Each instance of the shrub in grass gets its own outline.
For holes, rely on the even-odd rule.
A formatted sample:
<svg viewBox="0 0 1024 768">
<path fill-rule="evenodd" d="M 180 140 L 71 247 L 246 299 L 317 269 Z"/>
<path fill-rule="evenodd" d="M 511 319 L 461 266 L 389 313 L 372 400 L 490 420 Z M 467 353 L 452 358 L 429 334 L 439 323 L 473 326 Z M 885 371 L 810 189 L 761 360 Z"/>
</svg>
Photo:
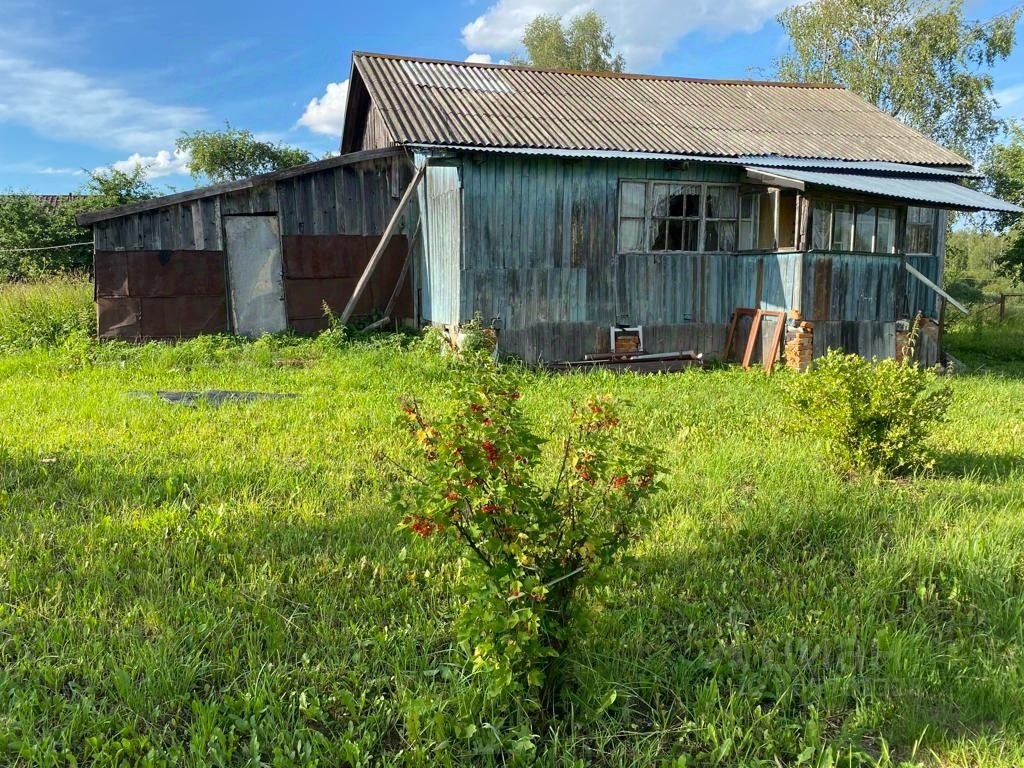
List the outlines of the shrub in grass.
<svg viewBox="0 0 1024 768">
<path fill-rule="evenodd" d="M 897 475 L 930 468 L 933 463 L 926 445 L 927 438 L 933 426 L 943 419 L 951 398 L 951 389 L 939 381 L 935 373 L 907 360 L 868 360 L 860 356 L 832 350 L 825 357 L 818 359 L 807 373 L 794 378 L 790 386 L 790 393 L 802 426 L 825 440 L 830 456 L 846 469 L 876 474 Z"/>
<path fill-rule="evenodd" d="M 470 564 L 456 636 L 484 685 L 486 699 L 514 696 L 545 716 L 552 713 L 565 678 L 562 658 L 579 626 L 581 595 L 597 582 L 647 524 L 651 511 L 644 501 L 660 488 L 656 451 L 631 442 L 614 403 L 609 397 L 591 399 L 570 411 L 567 432 L 556 451 L 542 451 L 544 440 L 531 431 L 520 408 L 517 382 L 484 352 L 457 362 L 456 407 L 451 413 L 431 419 L 414 400 L 403 405 L 416 446 L 415 480 L 396 494 L 405 527 L 421 536 L 456 540 Z"/>
</svg>

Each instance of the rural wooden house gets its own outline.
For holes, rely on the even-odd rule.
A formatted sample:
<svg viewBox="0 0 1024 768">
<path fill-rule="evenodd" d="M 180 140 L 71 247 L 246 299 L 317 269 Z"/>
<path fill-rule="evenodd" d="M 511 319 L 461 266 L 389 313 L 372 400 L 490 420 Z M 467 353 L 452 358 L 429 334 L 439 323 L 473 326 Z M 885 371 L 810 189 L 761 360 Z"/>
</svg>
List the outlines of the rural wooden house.
<svg viewBox="0 0 1024 768">
<path fill-rule="evenodd" d="M 975 176 L 969 163 L 843 89 L 835 86 L 563 72 L 358 53 L 354 55 L 340 156 L 286 171 L 81 216 L 80 223 L 93 225 L 100 336 L 107 338 L 167 338 L 206 332 L 314 331 L 325 326 L 324 304 L 336 314 L 456 327 L 478 314 L 497 328 L 499 349 L 532 362 L 576 359 L 609 350 L 623 328 L 650 353 L 690 349 L 721 355 L 736 308 L 784 311 L 792 328 L 808 333 L 804 349 L 819 355 L 831 346 L 882 358 L 898 355 L 900 331 L 918 314 L 937 329 L 947 298 L 941 291 L 947 211 L 1021 210 L 962 184 Z M 938 356 L 934 332 L 921 354 L 929 363 Z"/>
</svg>

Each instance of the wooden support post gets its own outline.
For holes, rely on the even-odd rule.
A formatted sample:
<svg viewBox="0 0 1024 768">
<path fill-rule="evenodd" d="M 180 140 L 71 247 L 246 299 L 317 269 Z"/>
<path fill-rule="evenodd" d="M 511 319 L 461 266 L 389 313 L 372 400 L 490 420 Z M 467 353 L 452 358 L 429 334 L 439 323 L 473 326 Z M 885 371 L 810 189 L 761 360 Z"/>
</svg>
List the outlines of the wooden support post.
<svg viewBox="0 0 1024 768">
<path fill-rule="evenodd" d="M 1003 323 L 1005 319 L 1006 309 L 1006 304 L 1007 294 L 1000 294 L 999 309 L 999 322 Z"/>
<path fill-rule="evenodd" d="M 369 283 L 370 278 L 374 270 L 381 259 L 417 186 L 424 177 L 427 166 L 423 165 L 417 171 L 398 204 L 376 248 L 371 257 L 339 319 L 342 325 L 347 323 L 355 309 L 358 302 Z"/>
</svg>

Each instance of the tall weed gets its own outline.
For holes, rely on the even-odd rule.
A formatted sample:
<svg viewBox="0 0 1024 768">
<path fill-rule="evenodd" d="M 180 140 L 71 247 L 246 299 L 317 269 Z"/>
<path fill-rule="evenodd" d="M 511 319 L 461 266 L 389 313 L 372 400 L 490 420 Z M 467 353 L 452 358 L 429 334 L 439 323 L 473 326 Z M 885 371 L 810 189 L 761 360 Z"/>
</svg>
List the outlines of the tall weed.
<svg viewBox="0 0 1024 768">
<path fill-rule="evenodd" d="M 75 336 L 95 336 L 96 321 L 91 284 L 87 278 L 80 276 L 69 276 L 34 282 L 0 284 L 0 351 L 24 350 L 38 348 L 59 347 Z"/>
</svg>

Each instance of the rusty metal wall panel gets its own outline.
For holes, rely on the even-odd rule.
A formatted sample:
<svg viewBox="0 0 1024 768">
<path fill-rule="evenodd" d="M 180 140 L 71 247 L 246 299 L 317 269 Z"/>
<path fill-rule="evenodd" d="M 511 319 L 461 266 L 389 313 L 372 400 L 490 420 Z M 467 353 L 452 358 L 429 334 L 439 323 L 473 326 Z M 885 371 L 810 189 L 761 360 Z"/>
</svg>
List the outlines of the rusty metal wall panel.
<svg viewBox="0 0 1024 768">
<path fill-rule="evenodd" d="M 226 333 L 228 329 L 227 302 L 224 296 L 178 296 L 176 297 L 145 297 L 140 299 L 140 335 L 145 338 L 184 338 L 206 333 Z"/>
<path fill-rule="evenodd" d="M 114 298 L 99 297 L 97 301 L 97 313 L 98 333 L 99 339 L 132 341 L 138 339 L 141 335 L 140 319 L 141 309 L 139 299 L 126 297 Z"/>
<path fill-rule="evenodd" d="M 220 251 L 138 251 L 127 254 L 127 263 L 129 295 L 140 297 L 166 297 L 184 295 L 211 296 L 223 295 L 225 291 L 225 277 L 224 254 Z"/>
<path fill-rule="evenodd" d="M 285 287 L 289 321 L 293 328 L 297 328 L 296 321 L 322 318 L 324 302 L 337 314 L 343 310 L 379 241 L 379 237 L 306 235 L 284 237 L 286 273 Z M 355 310 L 355 316 L 366 316 L 383 312 L 394 291 L 408 252 L 408 242 L 405 236 L 393 236 L 370 279 L 369 283 Z M 408 274 L 393 310 L 394 317 L 408 318 L 412 316 L 411 278 Z"/>
<path fill-rule="evenodd" d="M 97 298 L 116 297 L 124 297 L 129 295 L 129 287 L 127 257 L 127 252 L 102 251 L 98 250 L 94 255 L 94 276 Z"/>
<path fill-rule="evenodd" d="M 492 147 L 523 147 L 677 153 L 713 156 L 760 155 L 971 166 L 967 160 L 890 117 L 855 94 L 840 87 L 764 83 L 753 81 L 715 81 L 633 75 L 586 74 L 414 59 L 376 54 L 355 54 L 353 88 L 363 83 L 392 138 L 399 144 L 430 144 Z"/>
<path fill-rule="evenodd" d="M 324 316 L 314 318 L 289 318 L 289 327 L 292 332 L 301 335 L 316 335 L 328 329 L 329 325 L 329 320 Z"/>
<path fill-rule="evenodd" d="M 286 278 L 301 279 L 340 277 L 358 277 L 362 272 L 379 238 L 356 235 L 293 235 L 282 237 L 285 271 Z"/>
<path fill-rule="evenodd" d="M 357 278 L 345 277 L 343 278 L 322 278 L 311 280 L 297 280 L 289 279 L 285 281 L 286 298 L 289 318 L 292 323 L 296 320 L 322 318 L 324 314 L 323 306 L 325 302 L 333 313 L 340 314 L 351 296 L 357 282 Z M 371 294 L 368 290 L 363 295 L 355 310 L 355 315 L 367 315 L 373 311 L 373 302 Z"/>
</svg>

